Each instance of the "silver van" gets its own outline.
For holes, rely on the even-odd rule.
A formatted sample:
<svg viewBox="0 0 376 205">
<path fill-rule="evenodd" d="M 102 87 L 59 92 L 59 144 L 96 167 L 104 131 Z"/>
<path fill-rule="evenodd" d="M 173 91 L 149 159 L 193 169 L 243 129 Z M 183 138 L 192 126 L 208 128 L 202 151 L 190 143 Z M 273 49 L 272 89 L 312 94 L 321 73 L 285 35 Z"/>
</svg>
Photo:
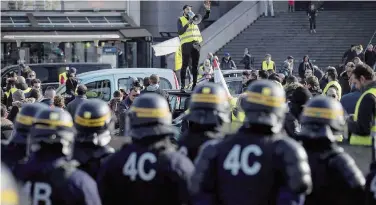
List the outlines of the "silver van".
<svg viewBox="0 0 376 205">
<path fill-rule="evenodd" d="M 128 90 L 131 88 L 134 77 L 141 81 L 146 77 L 148 77 L 153 74 L 157 74 L 160 78 L 160 87 L 163 89 L 178 89 L 179 87 L 178 81 L 176 76 L 174 72 L 169 69 L 151 68 L 120 68 L 118 69 L 106 69 L 88 72 L 77 75 L 80 84 L 84 84 L 88 89 L 88 93 L 90 93 L 91 98 L 97 98 L 101 99 L 105 101 L 110 101 L 112 98 L 113 92 L 120 89 Z M 65 93 L 66 89 L 65 85 L 61 85 L 57 90 L 57 94 L 61 95 Z"/>
</svg>

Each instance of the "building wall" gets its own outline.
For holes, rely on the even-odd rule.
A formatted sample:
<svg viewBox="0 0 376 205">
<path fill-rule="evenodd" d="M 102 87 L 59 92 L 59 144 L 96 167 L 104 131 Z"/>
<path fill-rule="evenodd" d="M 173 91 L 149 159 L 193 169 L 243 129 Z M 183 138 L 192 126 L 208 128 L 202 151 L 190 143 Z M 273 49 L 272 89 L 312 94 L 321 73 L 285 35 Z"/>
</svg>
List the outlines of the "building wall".
<svg viewBox="0 0 376 205">
<path fill-rule="evenodd" d="M 177 20 L 182 14 L 182 10 L 183 6 L 187 4 L 193 6 L 193 12 L 203 15 L 204 11 L 203 1 L 141 1 L 141 25 L 150 31 L 154 37 L 161 37 L 160 32 L 177 32 Z M 210 18 L 207 20 L 215 21 L 240 2 L 241 1 L 217 1 L 217 3 L 212 3 L 211 14 Z"/>
<path fill-rule="evenodd" d="M 127 11 L 128 1 L 126 0 L 119 1 L 111 0 L 110 1 L 104 0 L 80 0 L 76 1 L 68 0 L 5 0 L 1 0 L 1 6 L 2 10 L 8 10 L 6 9 L 15 10 L 122 10 Z M 8 7 L 11 6 L 11 8 Z"/>
<path fill-rule="evenodd" d="M 141 1 L 141 26 L 145 27 L 148 31 L 152 33 L 152 35 L 156 37 L 160 36 L 159 32 L 177 32 L 177 21 L 178 17 L 182 15 L 182 7 L 186 4 L 193 6 L 193 12 L 197 13 L 199 9 L 203 6 L 203 1 Z"/>
</svg>

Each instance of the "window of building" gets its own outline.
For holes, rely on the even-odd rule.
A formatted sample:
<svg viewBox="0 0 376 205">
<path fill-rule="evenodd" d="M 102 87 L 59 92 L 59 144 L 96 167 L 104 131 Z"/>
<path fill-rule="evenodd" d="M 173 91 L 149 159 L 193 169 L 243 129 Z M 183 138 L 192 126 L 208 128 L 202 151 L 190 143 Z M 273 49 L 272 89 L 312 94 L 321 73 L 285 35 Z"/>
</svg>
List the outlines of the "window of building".
<svg viewBox="0 0 376 205">
<path fill-rule="evenodd" d="M 87 88 L 87 94 L 86 94 L 88 98 L 96 98 L 101 99 L 105 101 L 109 101 L 111 98 L 111 88 L 110 81 L 108 80 L 99 80 L 101 81 L 96 81 L 86 84 L 85 84 Z"/>
</svg>

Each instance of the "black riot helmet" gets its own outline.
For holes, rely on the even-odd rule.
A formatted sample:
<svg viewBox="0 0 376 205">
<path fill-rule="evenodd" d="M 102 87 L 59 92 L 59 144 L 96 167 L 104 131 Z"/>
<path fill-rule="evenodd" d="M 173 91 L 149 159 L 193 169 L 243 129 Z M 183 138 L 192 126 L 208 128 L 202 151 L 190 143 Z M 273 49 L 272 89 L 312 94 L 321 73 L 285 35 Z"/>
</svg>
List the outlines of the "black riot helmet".
<svg viewBox="0 0 376 205">
<path fill-rule="evenodd" d="M 73 125 L 73 121 L 71 116 L 68 112 L 63 110 L 59 108 L 49 108 L 51 109 L 46 109 L 38 113 L 35 118 L 33 125 L 30 131 L 30 140 L 32 147 L 32 152 L 38 151 L 46 146 L 62 145 L 61 153 L 68 156 L 72 154 L 72 145 L 74 141 L 75 131 Z M 39 149 L 33 149 L 33 148 L 37 147 Z"/>
<path fill-rule="evenodd" d="M 287 110 L 285 94 L 285 92 L 281 86 L 275 82 L 268 80 L 258 80 L 249 85 L 247 89 L 244 97 L 245 99 L 241 101 L 241 107 L 244 111 L 246 118 L 244 121 L 246 124 L 253 125 L 264 125 L 271 128 L 272 133 L 276 133 L 280 132 L 283 127 L 285 114 Z"/>
<path fill-rule="evenodd" d="M 160 95 L 156 93 L 145 93 L 136 98 L 132 104 L 128 113 L 128 119 L 126 123 L 129 123 L 130 127 L 130 131 L 129 136 L 135 139 L 141 139 L 152 136 L 173 135 L 176 133 L 175 128 L 171 125 L 172 121 L 172 116 L 170 111 L 169 106 L 165 98 Z"/>
<path fill-rule="evenodd" d="M 23 105 L 21 109 L 18 113 L 15 120 L 14 127 L 14 131 L 12 132 L 11 143 L 20 144 L 27 144 L 27 137 L 29 133 L 33 123 L 36 115 L 40 112 L 44 110 L 49 108 L 46 104 L 40 103 L 33 103 L 31 104 L 27 104 Z"/>
<path fill-rule="evenodd" d="M 74 124 L 77 131 L 76 143 L 85 142 L 90 142 L 96 145 L 105 146 L 110 142 L 111 138 L 110 131 L 113 127 L 113 122 L 111 116 L 111 111 L 108 105 L 104 101 L 97 99 L 90 99 L 81 103 L 77 109 L 74 118 Z"/>
<path fill-rule="evenodd" d="M 341 104 L 337 101 L 331 98 L 324 96 L 316 96 L 307 102 L 300 117 L 300 121 L 302 126 L 300 134 L 302 140 L 307 139 L 327 139 L 332 142 L 336 140 L 334 135 L 342 135 L 344 132 L 346 126 L 346 122 L 343 108 Z"/>
<path fill-rule="evenodd" d="M 224 88 L 220 85 L 213 83 L 209 82 L 204 84 L 198 85 L 194 90 L 191 96 L 189 110 L 189 114 L 184 118 L 187 120 L 199 124 L 203 125 L 220 124 L 230 122 L 230 106 L 227 98 L 227 94 Z"/>
<path fill-rule="evenodd" d="M 1 200 L 0 204 L 3 205 L 18 205 L 22 203 L 21 201 L 20 194 L 17 184 L 17 183 L 11 172 L 6 166 L 5 164 L 1 163 Z"/>
</svg>

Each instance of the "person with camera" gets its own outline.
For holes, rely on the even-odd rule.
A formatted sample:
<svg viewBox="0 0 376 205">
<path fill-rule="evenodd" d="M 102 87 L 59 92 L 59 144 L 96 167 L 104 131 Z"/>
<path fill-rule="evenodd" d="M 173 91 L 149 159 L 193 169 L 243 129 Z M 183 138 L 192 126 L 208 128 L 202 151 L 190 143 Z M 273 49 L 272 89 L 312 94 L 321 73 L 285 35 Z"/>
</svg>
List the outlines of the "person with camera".
<svg viewBox="0 0 376 205">
<path fill-rule="evenodd" d="M 188 66 L 190 59 L 192 60 L 192 72 L 193 78 L 192 91 L 197 83 L 198 66 L 200 55 L 200 50 L 201 46 L 200 44 L 203 40 L 201 35 L 200 30 L 197 24 L 206 19 L 209 18 L 210 12 L 210 2 L 206 1 L 204 4 L 206 11 L 205 15 L 203 16 L 201 20 L 199 15 L 195 15 L 192 11 L 192 6 L 184 5 L 183 10 L 183 16 L 179 17 L 177 23 L 178 33 L 180 41 L 180 44 L 182 52 L 182 66 L 180 74 L 181 82 L 181 90 L 184 90 L 185 86 L 186 70 Z"/>
</svg>

